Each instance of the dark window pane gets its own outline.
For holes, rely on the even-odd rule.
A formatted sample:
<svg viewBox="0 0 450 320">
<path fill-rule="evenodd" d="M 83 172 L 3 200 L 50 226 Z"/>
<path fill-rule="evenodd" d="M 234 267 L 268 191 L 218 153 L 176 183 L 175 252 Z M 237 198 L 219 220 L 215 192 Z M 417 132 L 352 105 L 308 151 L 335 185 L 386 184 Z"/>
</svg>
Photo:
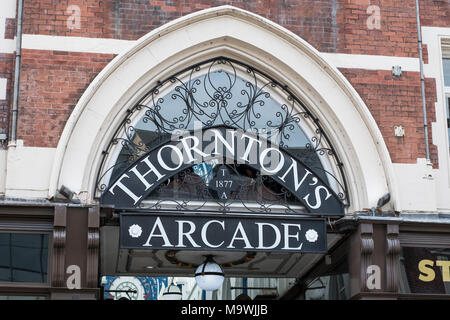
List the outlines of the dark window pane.
<svg viewBox="0 0 450 320">
<path fill-rule="evenodd" d="M 2 233 L 0 233 L 0 268 L 6 267 L 9 268 L 11 262 L 10 261 L 10 234 Z"/>
<path fill-rule="evenodd" d="M 10 238 L 10 234 L 8 233 L 0 233 L 0 246 L 9 245 Z"/>
<path fill-rule="evenodd" d="M 16 282 L 46 282 L 46 275 L 43 274 L 38 272 L 25 271 L 17 269 L 14 269 L 13 276 L 13 280 L 14 278 Z"/>
<path fill-rule="evenodd" d="M 0 281 L 15 282 L 47 282 L 48 254 L 48 244 L 49 238 L 47 234 L 30 234 L 8 233 L 0 233 Z"/>
<path fill-rule="evenodd" d="M 9 271 L 11 264 L 11 234 L 7 233 L 0 233 L 0 269 L 3 271 L 0 271 L 0 279 L 5 279 L 5 278 L 4 274 L 7 272 L 11 272 Z"/>
<path fill-rule="evenodd" d="M 9 282 L 11 282 L 11 272 L 10 268 L 0 267 L 0 281 Z"/>
</svg>

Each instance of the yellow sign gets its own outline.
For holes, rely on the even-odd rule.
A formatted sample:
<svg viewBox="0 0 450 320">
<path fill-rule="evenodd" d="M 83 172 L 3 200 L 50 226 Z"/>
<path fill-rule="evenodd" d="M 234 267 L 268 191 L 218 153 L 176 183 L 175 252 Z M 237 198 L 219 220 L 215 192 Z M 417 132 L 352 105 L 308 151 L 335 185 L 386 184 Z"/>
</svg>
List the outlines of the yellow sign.
<svg viewBox="0 0 450 320">
<path fill-rule="evenodd" d="M 435 278 L 435 270 L 432 268 L 435 266 L 441 267 L 442 277 L 443 281 L 446 282 L 450 282 L 450 261 L 441 260 L 437 260 L 436 262 L 426 259 L 424 259 L 419 262 L 418 267 L 421 273 L 418 278 L 422 281 L 426 282 L 430 282 L 434 280 Z"/>
</svg>

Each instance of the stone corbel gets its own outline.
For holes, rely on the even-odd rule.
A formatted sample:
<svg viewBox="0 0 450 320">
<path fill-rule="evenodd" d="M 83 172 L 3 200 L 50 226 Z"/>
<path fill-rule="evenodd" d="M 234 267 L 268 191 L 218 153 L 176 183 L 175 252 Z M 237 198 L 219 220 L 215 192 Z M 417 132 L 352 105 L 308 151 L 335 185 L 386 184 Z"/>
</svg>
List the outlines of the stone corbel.
<svg viewBox="0 0 450 320">
<path fill-rule="evenodd" d="M 65 277 L 65 260 L 66 234 L 67 212 L 67 206 L 59 205 L 55 206 L 54 219 L 53 235 L 52 256 L 52 268 L 51 285 L 54 287 L 64 287 L 65 285 L 64 281 Z"/>
<path fill-rule="evenodd" d="M 99 233 L 100 213 L 98 205 L 90 208 L 89 207 L 88 218 L 87 249 L 87 272 L 86 276 L 88 288 L 98 288 L 98 269 L 99 247 Z"/>
<path fill-rule="evenodd" d="M 386 228 L 386 291 L 391 292 L 398 292 L 398 267 L 400 252 L 400 242 L 398 238 L 399 232 L 399 226 L 395 224 L 387 224 Z"/>
<path fill-rule="evenodd" d="M 373 225 L 368 223 L 362 223 L 360 226 L 360 238 L 361 244 L 360 242 L 361 263 L 360 284 L 361 292 L 368 291 L 367 285 L 367 281 L 369 276 L 367 272 L 368 267 L 372 264 L 372 254 L 374 250 L 373 229 Z"/>
</svg>

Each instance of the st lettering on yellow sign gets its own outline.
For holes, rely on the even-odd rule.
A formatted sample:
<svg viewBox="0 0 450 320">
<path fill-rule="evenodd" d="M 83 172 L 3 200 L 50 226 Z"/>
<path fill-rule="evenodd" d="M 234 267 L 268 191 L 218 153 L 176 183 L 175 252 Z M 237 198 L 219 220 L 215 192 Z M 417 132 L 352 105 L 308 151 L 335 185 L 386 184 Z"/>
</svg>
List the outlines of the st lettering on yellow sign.
<svg viewBox="0 0 450 320">
<path fill-rule="evenodd" d="M 422 281 L 426 282 L 430 282 L 434 280 L 436 275 L 435 271 L 433 268 L 434 266 L 441 267 L 442 278 L 444 282 L 450 282 L 450 261 L 441 260 L 437 260 L 435 263 L 433 260 L 424 259 L 419 262 L 418 267 L 421 274 L 419 275 L 419 279 Z"/>
</svg>

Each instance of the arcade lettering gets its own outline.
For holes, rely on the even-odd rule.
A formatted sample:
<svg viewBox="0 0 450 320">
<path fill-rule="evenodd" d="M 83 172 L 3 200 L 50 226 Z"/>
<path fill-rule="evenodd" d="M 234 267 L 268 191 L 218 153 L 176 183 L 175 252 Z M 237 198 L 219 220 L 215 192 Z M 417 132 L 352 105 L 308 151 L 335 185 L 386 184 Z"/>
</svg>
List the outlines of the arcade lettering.
<svg viewBox="0 0 450 320">
<path fill-rule="evenodd" d="M 295 252 L 326 252 L 326 227 L 323 219 L 310 220 L 298 219 L 292 219 L 233 217 L 187 216 L 183 215 L 173 216 L 130 213 L 121 215 L 121 248 L 160 249 L 219 250 L 237 250 Z"/>
</svg>

